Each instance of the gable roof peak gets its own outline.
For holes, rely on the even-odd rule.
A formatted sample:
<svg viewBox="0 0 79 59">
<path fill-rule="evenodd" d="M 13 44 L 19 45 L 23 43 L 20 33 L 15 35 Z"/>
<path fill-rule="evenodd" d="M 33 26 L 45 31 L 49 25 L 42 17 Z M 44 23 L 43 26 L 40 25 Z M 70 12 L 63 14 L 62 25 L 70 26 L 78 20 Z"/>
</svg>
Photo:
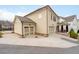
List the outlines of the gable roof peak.
<svg viewBox="0 0 79 59">
<path fill-rule="evenodd" d="M 33 13 L 42 9 L 47 8 L 52 8 L 48 5 L 44 5 L 35 10 L 31 12 L 24 16 L 24 17 Z"/>
</svg>

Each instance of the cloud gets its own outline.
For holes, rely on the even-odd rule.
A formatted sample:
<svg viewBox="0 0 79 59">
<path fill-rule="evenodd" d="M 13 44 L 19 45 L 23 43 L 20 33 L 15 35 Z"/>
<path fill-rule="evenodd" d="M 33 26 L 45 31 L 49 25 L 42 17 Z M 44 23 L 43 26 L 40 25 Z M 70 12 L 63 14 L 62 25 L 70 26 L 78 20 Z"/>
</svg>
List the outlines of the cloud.
<svg viewBox="0 0 79 59">
<path fill-rule="evenodd" d="M 14 17 L 14 14 L 10 12 L 2 10 L 0 10 L 0 20 L 7 20 L 12 21 Z"/>
<path fill-rule="evenodd" d="M 18 12 L 14 14 L 20 16 L 25 16 L 26 14 L 26 12 Z"/>
<path fill-rule="evenodd" d="M 22 16 L 26 15 L 26 13 L 25 12 L 21 12 L 13 13 L 8 11 L 2 10 L 0 10 L 0 20 L 4 20 L 13 21 L 15 16 L 15 15 Z"/>
</svg>

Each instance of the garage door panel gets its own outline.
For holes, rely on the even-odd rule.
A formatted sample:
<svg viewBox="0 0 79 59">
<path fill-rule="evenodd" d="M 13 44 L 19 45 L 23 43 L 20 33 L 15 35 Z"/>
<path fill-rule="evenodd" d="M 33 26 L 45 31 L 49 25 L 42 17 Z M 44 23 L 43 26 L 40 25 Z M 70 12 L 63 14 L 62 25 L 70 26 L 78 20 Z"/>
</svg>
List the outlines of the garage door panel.
<svg viewBox="0 0 79 59">
<path fill-rule="evenodd" d="M 24 27 L 25 31 L 25 35 L 29 35 L 29 27 Z"/>
<path fill-rule="evenodd" d="M 54 31 L 54 26 L 50 26 L 49 29 L 49 34 L 52 34 Z"/>
<path fill-rule="evenodd" d="M 32 35 L 34 32 L 34 28 L 35 27 L 31 26 L 32 27 L 28 26 L 23 28 L 25 29 L 24 33 L 25 31 L 25 36 L 28 35 Z"/>
</svg>

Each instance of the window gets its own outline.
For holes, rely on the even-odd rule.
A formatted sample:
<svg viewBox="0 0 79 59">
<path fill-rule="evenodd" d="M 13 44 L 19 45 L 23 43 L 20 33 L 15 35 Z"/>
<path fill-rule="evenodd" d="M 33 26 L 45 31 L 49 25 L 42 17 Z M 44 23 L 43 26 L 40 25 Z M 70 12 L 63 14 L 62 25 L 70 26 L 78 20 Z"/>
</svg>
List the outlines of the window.
<svg viewBox="0 0 79 59">
<path fill-rule="evenodd" d="M 56 21 L 56 17 L 54 15 L 53 17 L 53 21 Z"/>
<path fill-rule="evenodd" d="M 24 27 L 26 32 L 29 32 L 29 27 Z"/>
<path fill-rule="evenodd" d="M 54 15 L 53 17 L 51 12 L 51 20 L 56 21 L 56 17 Z"/>
<path fill-rule="evenodd" d="M 33 27 L 30 27 L 30 30 L 33 31 Z"/>
</svg>

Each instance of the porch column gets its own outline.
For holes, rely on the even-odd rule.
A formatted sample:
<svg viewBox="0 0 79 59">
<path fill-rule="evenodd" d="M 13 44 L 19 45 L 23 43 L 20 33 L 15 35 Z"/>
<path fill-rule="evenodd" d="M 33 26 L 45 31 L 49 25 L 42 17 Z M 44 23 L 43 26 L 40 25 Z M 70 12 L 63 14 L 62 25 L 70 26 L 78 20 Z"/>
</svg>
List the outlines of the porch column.
<svg viewBox="0 0 79 59">
<path fill-rule="evenodd" d="M 61 32 L 61 25 L 59 25 L 59 32 Z"/>
<path fill-rule="evenodd" d="M 33 26 L 33 35 L 35 35 L 35 26 Z"/>
<path fill-rule="evenodd" d="M 63 29 L 65 33 L 66 31 L 66 25 L 63 25 Z"/>
<path fill-rule="evenodd" d="M 31 32 L 30 29 L 30 24 L 29 26 L 29 37 Z"/>
</svg>

